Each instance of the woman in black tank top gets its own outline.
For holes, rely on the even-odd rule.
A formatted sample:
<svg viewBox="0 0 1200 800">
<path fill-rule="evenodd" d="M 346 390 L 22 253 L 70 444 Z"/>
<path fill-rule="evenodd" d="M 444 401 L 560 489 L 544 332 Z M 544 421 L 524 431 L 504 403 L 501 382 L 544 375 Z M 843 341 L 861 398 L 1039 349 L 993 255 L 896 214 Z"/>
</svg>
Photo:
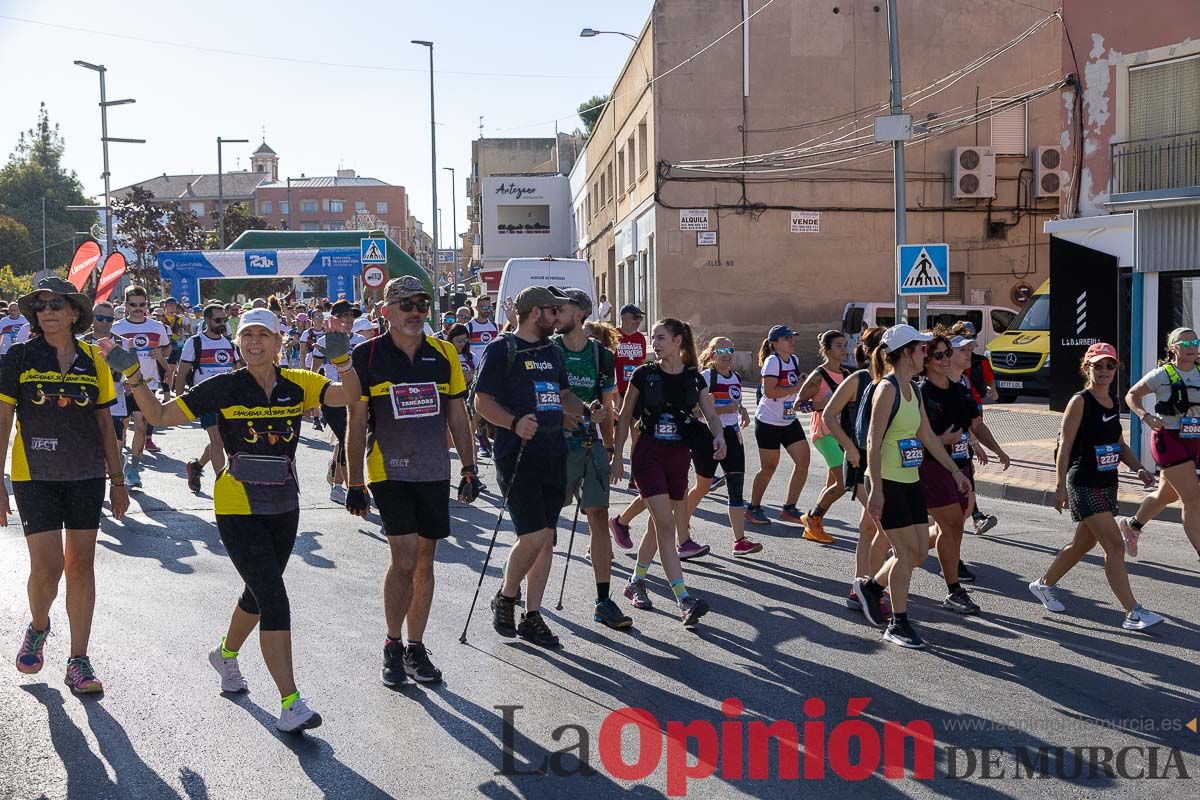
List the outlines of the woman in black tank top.
<svg viewBox="0 0 1200 800">
<path fill-rule="evenodd" d="M 1121 461 L 1134 470 L 1148 487 L 1154 485 L 1154 478 L 1141 464 L 1124 441 L 1120 418 L 1120 408 L 1113 393 L 1117 364 L 1116 350 L 1110 344 L 1098 343 L 1090 347 L 1084 357 L 1081 368 L 1086 380 L 1086 388 L 1071 399 L 1064 414 L 1056 460 L 1058 480 L 1055 507 L 1060 513 L 1065 505 L 1069 506 L 1072 518 L 1077 523 L 1073 541 L 1059 552 L 1044 576 L 1028 586 L 1048 611 L 1059 613 L 1067 610 L 1054 594 L 1057 583 L 1098 543 L 1104 552 L 1105 572 L 1111 589 L 1127 613 L 1121 627 L 1132 630 L 1144 629 L 1163 621 L 1162 617 L 1144 609 L 1134 598 L 1125 564 L 1125 545 L 1114 515 L 1117 508 L 1118 465 Z"/>
</svg>

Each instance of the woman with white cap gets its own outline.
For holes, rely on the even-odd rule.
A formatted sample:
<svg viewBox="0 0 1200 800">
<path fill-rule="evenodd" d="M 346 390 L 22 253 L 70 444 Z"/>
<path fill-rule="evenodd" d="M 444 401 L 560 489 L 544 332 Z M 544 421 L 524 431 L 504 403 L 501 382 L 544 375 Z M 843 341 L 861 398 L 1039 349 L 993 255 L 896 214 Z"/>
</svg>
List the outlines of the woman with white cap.
<svg viewBox="0 0 1200 800">
<path fill-rule="evenodd" d="M 151 423 L 161 426 L 183 425 L 205 414 L 217 414 L 219 433 L 228 457 L 227 466 L 217 478 L 213 493 L 217 530 L 231 560 L 245 584 L 221 643 L 209 653 L 209 661 L 220 675 L 222 692 L 243 692 L 249 689 L 237 663 L 238 651 L 257 625 L 264 659 L 280 693 L 282 708 L 276 728 L 289 733 L 319 726 L 322 719 L 300 698 L 292 668 L 291 614 L 283 573 L 295 542 L 299 518 L 299 490 L 295 459 L 302 415 L 320 405 L 341 408 L 360 396 L 360 383 L 350 363 L 347 333 L 331 332 L 324 336 L 323 355 L 334 365 L 341 382 L 333 382 L 319 373 L 279 367 L 275 361 L 283 338 L 277 316 L 263 307 L 243 313 L 236 338 L 246 367 L 209 378 L 166 406 L 160 404 L 139 374 L 136 354 L 102 341 L 110 368 L 126 375 L 136 401 Z"/>
<path fill-rule="evenodd" d="M 1043 577 L 1029 584 L 1029 589 L 1048 611 L 1059 613 L 1067 610 L 1054 591 L 1059 581 L 1098 543 L 1104 552 L 1104 569 L 1110 588 L 1126 612 L 1122 627 L 1131 630 L 1141 630 L 1161 623 L 1163 618 L 1138 604 L 1131 589 L 1124 559 L 1125 548 L 1114 515 L 1117 509 L 1118 463 L 1125 463 L 1149 486 L 1155 481 L 1124 441 L 1119 405 L 1113 391 L 1118 364 L 1116 349 L 1109 343 L 1096 343 L 1089 347 L 1080 364 L 1086 382 L 1084 389 L 1072 397 L 1064 413 L 1056 458 L 1057 480 L 1055 507 L 1060 512 L 1068 505 L 1076 528 L 1073 541 L 1059 552 Z"/>
<path fill-rule="evenodd" d="M 872 373 L 876 381 L 871 391 L 866 446 L 869 485 L 868 512 L 891 543 L 894 554 L 873 577 L 855 578 L 855 590 L 867 619 L 876 626 L 884 623 L 881 605 L 885 584 L 891 597 L 892 617 L 883 638 L 908 649 L 922 649 L 926 645 L 908 621 L 907 604 L 912 570 L 927 557 L 929 536 L 928 513 L 920 482 L 920 466 L 926 458 L 933 458 L 949 473 L 958 492 L 965 495 L 971 490 L 968 481 L 932 429 L 913 379 L 924 366 L 926 344 L 934 337 L 905 324 L 890 327 L 872 356 Z"/>
</svg>

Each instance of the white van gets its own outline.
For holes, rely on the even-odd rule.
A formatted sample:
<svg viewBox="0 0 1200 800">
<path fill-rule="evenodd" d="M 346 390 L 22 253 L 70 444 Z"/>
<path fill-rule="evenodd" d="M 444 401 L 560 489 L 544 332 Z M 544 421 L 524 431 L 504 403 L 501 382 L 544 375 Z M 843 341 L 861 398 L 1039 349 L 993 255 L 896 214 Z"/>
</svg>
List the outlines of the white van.
<svg viewBox="0 0 1200 800">
<path fill-rule="evenodd" d="M 933 302 L 927 302 L 927 323 L 929 327 L 940 325 L 948 327 L 961 320 L 972 322 L 977 332 L 977 352 L 982 353 L 992 338 L 1006 331 L 1018 312 L 1001 306 Z M 851 352 L 863 329 L 876 326 L 889 327 L 895 323 L 895 308 L 894 301 L 883 302 L 849 303 L 844 307 L 841 329 L 848 334 Z M 914 297 L 907 305 L 907 322 L 916 326 L 918 309 Z"/>
<path fill-rule="evenodd" d="M 495 321 L 498 326 L 503 326 L 507 320 L 504 304 L 506 298 L 515 299 L 518 293 L 529 286 L 554 286 L 561 289 L 574 288 L 584 290 L 595 305 L 595 297 L 592 274 L 588 262 L 580 259 L 544 257 L 540 258 L 513 258 L 508 260 L 503 270 L 495 303 Z"/>
</svg>

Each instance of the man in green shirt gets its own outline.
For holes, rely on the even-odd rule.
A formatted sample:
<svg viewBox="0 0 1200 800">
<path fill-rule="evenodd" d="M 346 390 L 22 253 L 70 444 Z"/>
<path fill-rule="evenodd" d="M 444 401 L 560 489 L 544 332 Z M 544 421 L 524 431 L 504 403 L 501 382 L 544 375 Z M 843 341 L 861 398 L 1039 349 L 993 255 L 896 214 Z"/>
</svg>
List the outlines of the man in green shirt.
<svg viewBox="0 0 1200 800">
<path fill-rule="evenodd" d="M 584 322 L 592 311 L 592 303 L 585 291 L 569 288 L 565 293 L 569 300 L 559 313 L 558 334 L 552 340 L 561 349 L 571 391 L 591 410 L 591 421 L 575 430 L 564 430 L 568 448 L 567 463 L 566 504 L 578 497 L 587 516 L 590 529 L 591 559 L 597 587 L 594 619 L 612 628 L 625 628 L 632 625 L 632 619 L 623 613 L 609 595 L 613 551 L 608 527 L 609 477 L 613 437 L 615 382 L 615 354 L 587 335 L 583 329 Z M 597 425 L 601 431 L 604 449 L 597 446 Z"/>
</svg>

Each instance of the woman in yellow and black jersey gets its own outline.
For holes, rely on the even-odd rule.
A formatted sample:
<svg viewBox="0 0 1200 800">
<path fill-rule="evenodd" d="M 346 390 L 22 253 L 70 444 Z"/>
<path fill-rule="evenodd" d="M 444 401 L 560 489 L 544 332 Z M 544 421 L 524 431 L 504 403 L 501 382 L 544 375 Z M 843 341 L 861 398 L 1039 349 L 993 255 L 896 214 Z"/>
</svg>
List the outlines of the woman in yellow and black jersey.
<svg viewBox="0 0 1200 800">
<path fill-rule="evenodd" d="M 289 603 L 282 575 L 296 539 L 299 515 L 297 475 L 294 462 L 303 415 L 322 404 L 336 408 L 359 396 L 360 385 L 349 361 L 347 334 L 326 334 L 325 357 L 336 366 L 343 382 L 335 383 L 317 372 L 281 368 L 274 362 L 282 342 L 278 317 L 267 309 L 254 309 L 242 315 L 236 339 L 246 367 L 208 379 L 164 407 L 139 377 L 136 354 L 104 344 L 110 366 L 126 375 L 140 409 L 157 426 L 183 425 L 205 414 L 216 414 L 218 431 L 228 457 L 227 466 L 217 477 L 213 495 L 219 536 L 245 585 L 222 643 L 210 653 L 209 660 L 221 676 L 222 691 L 244 691 L 248 688 L 237 664 L 238 649 L 258 625 L 263 656 L 280 692 L 283 708 L 276 727 L 289 733 L 318 726 L 322 719 L 299 698 L 292 671 Z"/>
<path fill-rule="evenodd" d="M 43 664 L 42 650 L 50 625 L 49 611 L 65 571 L 72 652 L 67 663 L 66 684 L 77 694 L 103 691 L 87 655 L 95 599 L 94 554 L 107 476 L 113 481 L 110 495 L 113 517 L 120 519 L 129 506 L 109 407 L 115 402 L 114 383 L 97 347 L 74 338 L 91 326 L 93 314 L 88 299 L 64 279 L 54 276 L 41 280 L 36 290 L 18 300 L 35 337 L 11 346 L 0 369 L 0 473 L 5 463 L 14 417 L 17 421 L 11 468 L 12 484 L 30 555 L 29 601 L 32 619 L 15 662 L 19 671 L 28 674 L 39 672 Z M 7 493 L 0 490 L 0 526 L 6 526 L 10 509 Z"/>
</svg>

